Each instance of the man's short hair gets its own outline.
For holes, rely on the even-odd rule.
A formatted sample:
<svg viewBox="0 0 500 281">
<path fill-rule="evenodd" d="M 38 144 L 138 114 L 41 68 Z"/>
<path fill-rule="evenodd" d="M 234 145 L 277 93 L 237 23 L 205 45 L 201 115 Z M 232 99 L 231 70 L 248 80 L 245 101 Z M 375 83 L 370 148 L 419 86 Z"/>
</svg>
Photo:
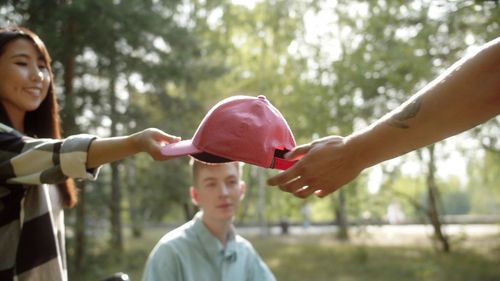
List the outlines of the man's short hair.
<svg viewBox="0 0 500 281">
<path fill-rule="evenodd" d="M 238 161 L 222 163 L 218 164 L 212 164 L 206 163 L 199 161 L 194 158 L 191 158 L 190 163 L 192 175 L 192 181 L 193 187 L 197 188 L 195 182 L 196 184 L 197 177 L 199 173 L 199 170 L 206 167 L 214 165 L 225 165 L 230 164 L 234 165 L 237 169 L 238 173 L 238 177 L 239 181 L 241 179 L 243 163 Z"/>
</svg>

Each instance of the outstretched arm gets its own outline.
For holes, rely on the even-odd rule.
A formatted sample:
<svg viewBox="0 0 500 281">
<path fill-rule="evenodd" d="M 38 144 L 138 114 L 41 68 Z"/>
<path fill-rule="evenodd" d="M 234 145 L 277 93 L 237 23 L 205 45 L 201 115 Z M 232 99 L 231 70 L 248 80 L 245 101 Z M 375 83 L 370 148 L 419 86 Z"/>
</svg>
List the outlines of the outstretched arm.
<svg viewBox="0 0 500 281">
<path fill-rule="evenodd" d="M 500 113 L 500 37 L 483 46 L 478 52 L 457 62 L 441 75 L 399 107 L 386 115 L 365 129 L 354 133 L 347 137 L 331 136 L 297 147 L 286 156 L 291 159 L 301 159 L 296 164 L 284 172 L 268 180 L 269 185 L 278 185 L 282 190 L 293 193 L 300 197 L 306 197 L 314 193 L 321 197 L 333 192 L 358 176 L 363 169 L 467 130 L 492 118 Z"/>
<path fill-rule="evenodd" d="M 87 157 L 87 168 L 94 168 L 104 164 L 119 160 L 140 152 L 147 152 L 155 160 L 159 161 L 168 159 L 172 157 L 163 156 L 160 151 L 162 143 L 166 144 L 178 141 L 181 139 L 180 138 L 169 135 L 157 129 L 150 128 L 128 136 L 107 138 L 97 138 L 90 145 Z"/>
</svg>

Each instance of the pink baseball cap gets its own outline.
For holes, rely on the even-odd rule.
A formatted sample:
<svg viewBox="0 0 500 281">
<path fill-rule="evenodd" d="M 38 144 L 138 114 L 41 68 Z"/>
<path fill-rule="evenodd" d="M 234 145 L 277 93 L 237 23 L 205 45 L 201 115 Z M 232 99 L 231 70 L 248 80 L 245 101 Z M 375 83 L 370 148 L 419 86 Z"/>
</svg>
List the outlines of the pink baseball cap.
<svg viewBox="0 0 500 281">
<path fill-rule="evenodd" d="M 216 104 L 206 115 L 200 124 L 192 139 L 182 141 L 162 146 L 161 153 L 166 156 L 178 156 L 189 155 L 203 162 L 210 163 L 221 163 L 235 161 L 239 161 L 267 168 L 272 168 L 284 170 L 291 166 L 296 162 L 284 159 L 284 154 L 295 147 L 295 140 L 287 123 L 280 112 L 262 95 L 255 97 L 239 95 L 227 98 Z"/>
</svg>

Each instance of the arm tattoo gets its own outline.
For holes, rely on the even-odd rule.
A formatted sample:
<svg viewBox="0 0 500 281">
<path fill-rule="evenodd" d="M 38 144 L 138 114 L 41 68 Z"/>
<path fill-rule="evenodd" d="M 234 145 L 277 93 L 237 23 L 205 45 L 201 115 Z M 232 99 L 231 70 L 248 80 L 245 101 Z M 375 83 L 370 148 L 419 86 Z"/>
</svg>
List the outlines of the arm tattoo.
<svg viewBox="0 0 500 281">
<path fill-rule="evenodd" d="M 416 116 L 420 109 L 423 98 L 424 97 L 420 96 L 402 108 L 397 112 L 390 117 L 386 122 L 389 126 L 391 126 L 403 129 L 408 129 L 409 127 L 408 125 L 403 122 Z"/>
</svg>

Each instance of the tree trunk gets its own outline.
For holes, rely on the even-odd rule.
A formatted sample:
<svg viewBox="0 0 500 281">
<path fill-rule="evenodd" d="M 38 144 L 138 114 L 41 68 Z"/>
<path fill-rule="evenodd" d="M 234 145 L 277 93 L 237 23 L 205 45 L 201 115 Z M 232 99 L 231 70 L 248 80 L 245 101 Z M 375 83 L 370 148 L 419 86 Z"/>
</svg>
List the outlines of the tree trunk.
<svg viewBox="0 0 500 281">
<path fill-rule="evenodd" d="M 242 201 L 240 206 L 239 217 L 239 222 L 244 222 L 246 219 L 249 213 L 249 208 L 250 202 L 254 202 L 253 195 L 253 188 L 254 184 L 253 179 L 251 176 L 251 173 L 249 173 L 250 176 L 249 176 L 247 181 L 245 185 L 246 185 L 245 192 L 245 200 Z"/>
<path fill-rule="evenodd" d="M 74 274 L 75 280 L 80 280 L 80 276 L 81 276 L 84 269 L 83 268 L 86 245 L 86 238 L 85 234 L 86 230 L 86 221 L 85 210 L 86 206 L 85 185 L 84 181 L 79 181 L 74 184 L 80 189 L 79 196 L 79 200 L 76 206 L 76 211 L 75 234 L 75 239 L 74 252 L 75 250 L 74 259 Z"/>
<path fill-rule="evenodd" d="M 143 220 L 138 212 L 138 209 L 136 199 L 137 197 L 135 192 L 136 192 L 135 170 L 134 159 L 132 156 L 126 160 L 126 170 L 127 168 L 126 177 L 126 185 L 128 189 L 127 195 L 129 204 L 129 211 L 132 235 L 136 238 L 142 237 L 142 233 L 144 224 L 144 220 Z"/>
<path fill-rule="evenodd" d="M 112 187 L 111 198 L 111 205 L 110 203 L 111 211 L 111 243 L 112 247 L 120 253 L 123 248 L 122 237 L 121 228 L 122 230 L 121 221 L 121 187 L 119 171 L 119 164 L 120 163 L 116 162 L 111 163 L 112 178 L 111 183 Z"/>
<path fill-rule="evenodd" d="M 63 83 L 64 81 L 64 106 L 60 112 L 61 118 L 62 135 L 65 137 L 80 133 L 80 130 L 76 123 L 76 116 L 74 102 L 73 85 L 75 69 L 75 48 L 74 37 L 76 26 L 75 21 L 70 21 L 62 32 L 62 37 L 67 40 L 65 56 L 63 60 L 64 66 Z M 74 275 L 76 280 L 80 280 L 79 278 L 84 270 L 84 257 L 86 253 L 86 212 L 85 213 L 86 206 L 85 181 L 75 181 L 75 186 L 79 189 L 78 198 L 78 202 L 76 206 L 74 233 L 75 237 L 74 242 L 74 255 L 72 260 L 74 261 L 72 275 Z"/>
<path fill-rule="evenodd" d="M 440 220 L 437 205 L 438 200 L 439 202 L 439 195 L 437 185 L 435 179 L 435 170 L 434 145 L 431 145 L 426 148 L 429 152 L 430 158 L 428 164 L 427 186 L 428 190 L 428 210 L 427 214 L 433 226 L 435 236 L 442 245 L 442 249 L 445 253 L 449 253 L 451 251 L 449 242 L 447 236 L 443 233 L 441 228 L 442 224 Z"/>
<path fill-rule="evenodd" d="M 112 191 L 111 192 L 111 202 L 110 206 L 111 210 L 111 245 L 117 252 L 117 257 L 119 257 L 123 249 L 122 235 L 121 214 L 121 185 L 119 168 L 120 164 L 119 162 L 114 162 L 110 164 L 112 173 L 111 184 Z M 117 117 L 116 104 L 115 81 L 113 77 L 110 81 L 110 99 L 109 97 L 111 112 L 110 116 L 111 122 L 111 136 L 117 136 Z"/>
<path fill-rule="evenodd" d="M 336 220 L 338 227 L 337 238 L 344 241 L 349 240 L 348 230 L 348 226 L 346 210 L 345 198 L 345 194 L 343 189 L 337 190 L 338 196 L 337 204 L 335 204 L 335 210 Z"/>
<path fill-rule="evenodd" d="M 257 175 L 258 187 L 258 206 L 257 204 L 259 223 L 261 231 L 261 236 L 265 237 L 266 236 L 268 235 L 268 230 L 266 218 L 265 213 L 265 192 L 264 175 L 264 171 L 263 169 L 259 167 L 255 167 Z"/>
</svg>

